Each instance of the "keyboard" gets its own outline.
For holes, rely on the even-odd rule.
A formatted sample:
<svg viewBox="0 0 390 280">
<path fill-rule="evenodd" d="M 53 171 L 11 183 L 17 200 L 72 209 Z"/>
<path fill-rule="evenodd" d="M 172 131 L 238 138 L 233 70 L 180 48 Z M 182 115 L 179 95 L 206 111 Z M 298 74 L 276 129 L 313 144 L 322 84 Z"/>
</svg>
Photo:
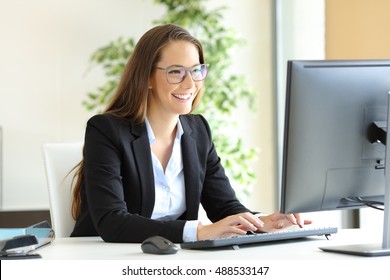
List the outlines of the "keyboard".
<svg viewBox="0 0 390 280">
<path fill-rule="evenodd" d="M 190 242 L 185 242 L 180 244 L 182 249 L 205 249 L 210 248 L 231 246 L 236 249 L 239 245 L 260 243 L 276 241 L 289 240 L 298 239 L 313 236 L 324 236 L 327 238 L 332 234 L 337 233 L 337 227 L 321 227 L 319 228 L 302 228 L 291 230 L 282 231 L 267 233 L 255 233 L 244 235 L 240 235 L 232 237 L 206 240 L 202 240 Z"/>
</svg>

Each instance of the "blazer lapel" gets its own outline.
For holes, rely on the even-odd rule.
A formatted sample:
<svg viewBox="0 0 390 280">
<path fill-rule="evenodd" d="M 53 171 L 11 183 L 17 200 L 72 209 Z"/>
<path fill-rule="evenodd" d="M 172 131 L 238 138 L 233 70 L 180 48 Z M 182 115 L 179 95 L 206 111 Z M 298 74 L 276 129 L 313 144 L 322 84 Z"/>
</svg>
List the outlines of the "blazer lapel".
<svg viewBox="0 0 390 280">
<path fill-rule="evenodd" d="M 137 166 L 138 173 L 141 186 L 141 211 L 140 215 L 147 217 L 151 217 L 154 207 L 155 196 L 153 166 L 152 166 L 150 145 L 145 126 L 137 125 L 131 126 L 132 134 L 138 137 L 131 144 Z"/>
<path fill-rule="evenodd" d="M 198 215 L 199 207 L 200 199 L 199 201 L 202 186 L 199 185 L 199 166 L 197 161 L 198 157 L 196 146 L 196 139 L 194 139 L 192 135 L 192 131 L 185 118 L 180 118 L 181 123 L 183 127 L 184 133 L 181 140 L 183 160 L 183 165 L 185 181 L 186 200 L 187 210 L 187 219 L 196 219 Z"/>
<path fill-rule="evenodd" d="M 139 177 L 141 185 L 141 199 L 142 203 L 140 216 L 151 217 L 154 207 L 155 196 L 153 168 L 151 158 L 151 153 L 149 141 L 145 127 L 140 125 L 132 126 L 132 133 L 137 138 L 131 143 L 138 169 Z M 198 156 L 196 145 L 196 139 L 193 138 L 192 131 L 185 118 L 179 118 L 183 127 L 184 133 L 181 141 L 182 149 L 184 175 L 185 179 L 186 203 L 187 207 L 186 216 L 187 219 L 196 219 L 198 215 L 200 199 L 200 195 L 202 186 L 199 185 L 199 166 L 197 162 Z"/>
</svg>

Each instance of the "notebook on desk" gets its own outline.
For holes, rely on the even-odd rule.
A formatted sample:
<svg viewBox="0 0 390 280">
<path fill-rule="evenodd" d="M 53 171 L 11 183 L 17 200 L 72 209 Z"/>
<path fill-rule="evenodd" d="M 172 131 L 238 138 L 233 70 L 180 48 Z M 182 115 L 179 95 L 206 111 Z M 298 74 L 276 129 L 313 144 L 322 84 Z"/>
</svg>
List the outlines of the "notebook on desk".
<svg viewBox="0 0 390 280">
<path fill-rule="evenodd" d="M 315 236 L 324 236 L 327 238 L 332 234 L 337 233 L 337 227 L 320 227 L 318 228 L 310 228 L 289 230 L 269 233 L 265 233 L 242 235 L 227 238 L 223 238 L 207 240 L 203 240 L 191 242 L 185 242 L 180 244 L 182 249 L 203 249 L 230 246 L 234 248 L 232 249 L 237 249 L 239 245 L 250 244 L 279 241 L 286 240 L 301 239 L 306 237 Z"/>
</svg>

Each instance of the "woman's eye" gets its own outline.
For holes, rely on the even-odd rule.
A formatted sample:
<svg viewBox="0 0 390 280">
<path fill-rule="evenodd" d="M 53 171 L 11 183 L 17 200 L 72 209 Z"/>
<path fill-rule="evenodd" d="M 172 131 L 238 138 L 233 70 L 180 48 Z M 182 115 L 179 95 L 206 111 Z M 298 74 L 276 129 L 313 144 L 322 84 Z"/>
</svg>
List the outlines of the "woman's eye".
<svg viewBox="0 0 390 280">
<path fill-rule="evenodd" d="M 181 71 L 177 69 L 173 69 L 175 70 L 170 70 L 168 73 L 168 74 L 173 75 L 180 75 Z"/>
</svg>

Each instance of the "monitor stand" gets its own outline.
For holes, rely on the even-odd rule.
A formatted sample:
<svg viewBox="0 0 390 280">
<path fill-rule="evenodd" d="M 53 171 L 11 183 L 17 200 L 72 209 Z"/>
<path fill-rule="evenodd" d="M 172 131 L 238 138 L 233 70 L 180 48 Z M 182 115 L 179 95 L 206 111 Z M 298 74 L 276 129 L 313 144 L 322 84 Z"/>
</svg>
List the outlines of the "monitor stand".
<svg viewBox="0 0 390 280">
<path fill-rule="evenodd" d="M 321 250 L 328 252 L 347 254 L 354 255 L 370 257 L 377 256 L 390 256 L 390 192 L 390 129 L 386 129 L 386 137 L 385 174 L 385 186 L 384 209 L 383 239 L 382 243 L 368 244 L 356 244 L 350 245 L 332 246 L 320 247 Z M 387 124 L 390 124 L 390 93 L 389 91 L 388 100 L 388 107 Z"/>
</svg>

